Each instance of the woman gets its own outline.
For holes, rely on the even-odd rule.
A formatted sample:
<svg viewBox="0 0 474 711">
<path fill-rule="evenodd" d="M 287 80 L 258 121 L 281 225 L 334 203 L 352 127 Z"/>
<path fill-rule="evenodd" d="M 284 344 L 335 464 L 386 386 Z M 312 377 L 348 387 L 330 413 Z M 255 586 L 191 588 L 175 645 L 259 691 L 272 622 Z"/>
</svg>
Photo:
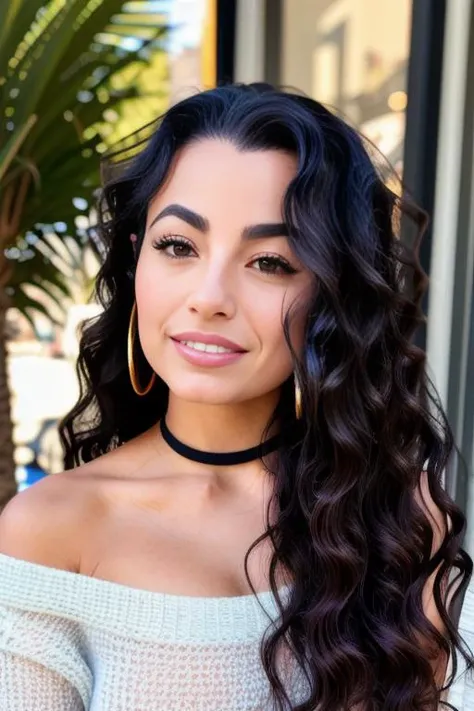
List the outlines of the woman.
<svg viewBox="0 0 474 711">
<path fill-rule="evenodd" d="M 427 283 L 416 256 L 397 237 L 401 217 L 420 214 L 386 187 L 357 132 L 313 100 L 264 85 L 229 85 L 198 94 L 171 107 L 132 159 L 127 148 L 107 161 L 116 174 L 103 188 L 100 232 L 108 248 L 96 289 L 105 311 L 83 332 L 78 365 L 83 387 L 79 402 L 61 425 L 67 470 L 14 497 L 0 518 L 1 592 L 4 630 L 1 709 L 201 710 L 246 711 L 259 709 L 404 711 L 436 709 L 456 650 L 471 664 L 455 625 L 453 601 L 467 586 L 473 563 L 460 546 L 466 520 L 439 483 L 454 446 L 448 423 L 429 391 L 425 354 L 411 339 L 423 317 L 419 303 Z"/>
</svg>

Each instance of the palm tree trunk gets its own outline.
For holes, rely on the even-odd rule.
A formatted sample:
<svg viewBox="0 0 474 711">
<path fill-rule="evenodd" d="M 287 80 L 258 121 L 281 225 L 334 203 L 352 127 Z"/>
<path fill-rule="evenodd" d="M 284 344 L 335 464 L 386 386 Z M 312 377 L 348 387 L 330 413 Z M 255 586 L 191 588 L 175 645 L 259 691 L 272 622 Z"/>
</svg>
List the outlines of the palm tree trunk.
<svg viewBox="0 0 474 711">
<path fill-rule="evenodd" d="M 9 300 L 4 288 L 0 286 L 0 513 L 8 502 L 17 492 L 17 485 L 15 477 L 15 470 L 13 436 L 13 426 L 11 417 L 10 394 L 7 367 L 7 355 L 5 333 L 6 315 L 9 304 Z"/>
</svg>

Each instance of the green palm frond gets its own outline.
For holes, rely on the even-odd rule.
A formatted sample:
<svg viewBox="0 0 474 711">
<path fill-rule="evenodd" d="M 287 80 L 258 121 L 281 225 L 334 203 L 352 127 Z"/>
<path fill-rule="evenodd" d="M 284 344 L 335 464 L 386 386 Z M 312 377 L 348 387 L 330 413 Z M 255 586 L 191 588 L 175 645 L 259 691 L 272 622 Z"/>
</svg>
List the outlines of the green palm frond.
<svg viewBox="0 0 474 711">
<path fill-rule="evenodd" d="M 120 122 L 122 107 L 142 94 L 141 75 L 163 52 L 168 30 L 165 16 L 153 11 L 153 3 L 115 0 L 0 0 L 0 195 L 0 259 L 8 262 L 1 267 L 5 273 L 12 267 L 8 290 L 15 306 L 30 316 L 35 309 L 44 314 L 45 306 L 26 293 L 24 285 L 31 284 L 44 289 L 46 297 L 63 306 L 70 295 L 71 280 L 79 275 L 80 254 L 87 246 L 84 229 L 77 227 L 77 216 L 87 217 L 94 202 L 94 193 L 100 183 L 99 159 L 116 127 L 109 122 L 112 115 Z M 156 72 L 154 114 L 158 112 L 166 100 L 166 77 L 164 60 Z M 59 223 L 61 227 L 53 241 L 57 250 L 61 240 L 68 245 L 69 259 L 45 257 L 45 248 Z M 76 244 L 76 268 L 70 273 L 72 241 Z M 86 207 L 82 210 L 77 207 L 78 198 Z"/>
</svg>

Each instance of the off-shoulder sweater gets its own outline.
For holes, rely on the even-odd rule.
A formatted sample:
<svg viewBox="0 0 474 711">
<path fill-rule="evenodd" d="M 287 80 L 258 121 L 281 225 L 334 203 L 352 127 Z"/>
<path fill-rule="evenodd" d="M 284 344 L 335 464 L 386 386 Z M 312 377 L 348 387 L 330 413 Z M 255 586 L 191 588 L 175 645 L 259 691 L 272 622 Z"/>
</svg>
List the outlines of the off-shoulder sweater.
<svg viewBox="0 0 474 711">
<path fill-rule="evenodd" d="M 271 592 L 235 597 L 190 597 L 154 592 L 25 561 L 0 553 L 0 711 L 266 711 L 272 708 L 269 683 L 260 660 L 259 649 L 263 634 L 270 633 L 279 616 L 278 603 Z M 474 711 L 474 682 L 461 673 L 449 697 L 463 711 Z M 285 686 L 293 702 L 303 701 L 308 691 L 304 677 L 287 664 L 281 667 Z M 473 593 L 465 599 L 461 621 L 464 636 L 474 647 L 474 597 Z M 291 589 L 285 586 L 280 592 L 283 603 Z"/>
</svg>

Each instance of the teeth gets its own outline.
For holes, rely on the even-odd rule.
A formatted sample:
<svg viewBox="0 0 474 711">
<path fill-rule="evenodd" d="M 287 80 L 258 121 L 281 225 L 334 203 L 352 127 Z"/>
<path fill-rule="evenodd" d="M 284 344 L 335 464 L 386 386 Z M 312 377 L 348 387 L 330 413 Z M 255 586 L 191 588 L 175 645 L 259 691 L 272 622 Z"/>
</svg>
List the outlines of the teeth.
<svg viewBox="0 0 474 711">
<path fill-rule="evenodd" d="M 206 344 L 198 342 L 188 341 L 182 341 L 182 343 L 189 347 L 199 351 L 214 353 L 230 353 L 235 352 L 231 349 L 227 349 L 221 346 L 210 344 Z"/>
</svg>

